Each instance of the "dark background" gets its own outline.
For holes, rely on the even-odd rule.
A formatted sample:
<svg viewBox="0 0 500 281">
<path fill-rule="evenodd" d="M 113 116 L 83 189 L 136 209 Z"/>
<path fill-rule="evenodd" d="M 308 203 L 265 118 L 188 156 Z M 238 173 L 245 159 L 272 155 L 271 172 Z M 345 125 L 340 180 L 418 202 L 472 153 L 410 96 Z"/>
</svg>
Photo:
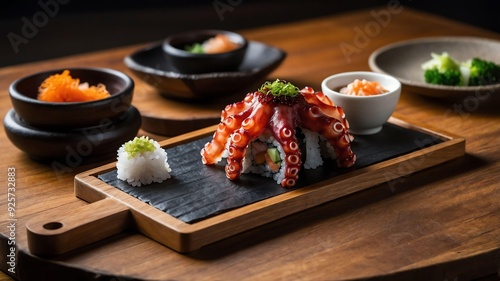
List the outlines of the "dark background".
<svg viewBox="0 0 500 281">
<path fill-rule="evenodd" d="M 171 33 L 188 29 L 215 28 L 235 30 L 317 17 L 359 9 L 366 9 L 377 6 L 385 6 L 393 0 L 371 0 L 326 1 L 318 0 L 302 1 L 226 0 L 191 1 L 107 0 L 35 0 L 29 1 L 1 0 L 0 17 L 0 67 L 132 44 L 161 40 Z M 404 6 L 426 11 L 495 31 L 500 33 L 500 18 L 497 7 L 497 0 L 479 1 L 460 1 L 400 0 Z M 13 47 L 8 34 L 16 34 L 22 37 L 23 18 L 33 23 L 33 17 L 43 11 L 41 4 L 48 5 L 54 10 L 53 4 L 57 4 L 57 11 L 47 16 L 45 24 L 43 16 L 38 17 L 39 25 L 26 43 L 19 44 L 17 53 Z M 222 13 L 218 13 L 213 4 L 228 5 L 229 9 Z"/>
</svg>

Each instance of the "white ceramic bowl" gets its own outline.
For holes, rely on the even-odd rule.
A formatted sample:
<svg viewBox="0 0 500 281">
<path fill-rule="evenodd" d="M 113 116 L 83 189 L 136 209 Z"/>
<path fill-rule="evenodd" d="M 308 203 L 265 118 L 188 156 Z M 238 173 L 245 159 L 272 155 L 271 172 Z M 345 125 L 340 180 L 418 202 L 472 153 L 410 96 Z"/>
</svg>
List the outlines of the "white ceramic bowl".
<svg viewBox="0 0 500 281">
<path fill-rule="evenodd" d="M 394 77 L 384 74 L 372 72 L 356 71 L 336 74 L 328 77 L 323 80 L 321 85 L 323 93 L 329 97 L 333 101 L 335 105 L 342 107 L 345 113 L 350 126 L 349 133 L 363 135 L 374 134 L 380 132 L 382 128 L 394 111 L 399 99 L 401 91 L 401 83 Z M 376 81 L 389 92 L 381 94 L 369 96 L 358 96 L 342 94 L 338 92 L 341 88 L 351 83 L 356 79 L 365 79 L 369 81 Z"/>
</svg>

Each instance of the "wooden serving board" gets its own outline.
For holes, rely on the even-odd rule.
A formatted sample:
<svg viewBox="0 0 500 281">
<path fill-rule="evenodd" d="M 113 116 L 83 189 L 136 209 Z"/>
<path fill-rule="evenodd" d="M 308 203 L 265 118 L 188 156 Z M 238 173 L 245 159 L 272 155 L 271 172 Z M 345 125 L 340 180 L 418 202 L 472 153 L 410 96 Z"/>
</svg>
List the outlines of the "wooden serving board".
<svg viewBox="0 0 500 281">
<path fill-rule="evenodd" d="M 214 242 L 332 200 L 402 177 L 414 172 L 431 167 L 461 156 L 465 154 L 465 139 L 422 124 L 413 124 L 391 117 L 389 123 L 399 128 L 423 133 L 439 140 L 436 144 L 422 147 L 414 151 L 357 169 L 352 170 L 312 184 L 288 191 L 236 208 L 229 209 L 194 222 L 188 223 L 157 208 L 101 180 L 99 176 L 114 170 L 116 163 L 111 163 L 77 175 L 75 179 L 75 195 L 91 204 L 67 214 L 43 214 L 27 223 L 29 250 L 36 255 L 49 256 L 58 255 L 94 242 L 129 228 L 133 228 L 154 240 L 179 252 L 190 252 Z M 166 140 L 159 143 L 166 149 L 183 146 L 201 138 L 211 135 L 216 129 L 216 125 Z"/>
</svg>

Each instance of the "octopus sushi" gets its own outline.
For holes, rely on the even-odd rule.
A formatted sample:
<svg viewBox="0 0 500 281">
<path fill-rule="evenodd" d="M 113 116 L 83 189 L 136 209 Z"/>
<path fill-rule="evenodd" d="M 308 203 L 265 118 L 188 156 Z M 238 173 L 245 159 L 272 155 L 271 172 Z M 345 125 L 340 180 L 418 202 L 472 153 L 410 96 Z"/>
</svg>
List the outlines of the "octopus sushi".
<svg viewBox="0 0 500 281">
<path fill-rule="evenodd" d="M 221 115 L 221 120 L 212 140 L 205 145 L 201 152 L 202 162 L 207 165 L 216 164 L 226 157 L 227 163 L 225 167 L 226 176 L 231 180 L 237 180 L 242 173 L 256 173 L 273 178 L 276 182 L 284 187 L 291 187 L 296 184 L 301 168 L 313 169 L 323 164 L 322 158 L 331 157 L 335 159 L 339 167 L 351 167 L 356 162 L 356 157 L 352 150 L 350 145 L 353 138 L 348 131 L 349 126 L 342 108 L 334 105 L 331 100 L 321 92 L 315 92 L 311 87 L 306 87 L 301 90 L 290 83 L 282 80 L 264 83 L 259 90 L 247 94 L 243 101 L 237 102 L 226 106 Z"/>
<path fill-rule="evenodd" d="M 145 136 L 140 137 L 136 137 L 132 140 L 125 143 L 119 148 L 117 154 L 118 154 L 116 168 L 117 166 L 117 178 L 127 182 L 133 186 L 138 186 L 150 184 L 154 182 L 158 182 L 160 183 L 171 177 L 170 173 L 171 169 L 167 161 L 167 154 L 165 150 L 160 147 L 159 143 Z"/>
</svg>

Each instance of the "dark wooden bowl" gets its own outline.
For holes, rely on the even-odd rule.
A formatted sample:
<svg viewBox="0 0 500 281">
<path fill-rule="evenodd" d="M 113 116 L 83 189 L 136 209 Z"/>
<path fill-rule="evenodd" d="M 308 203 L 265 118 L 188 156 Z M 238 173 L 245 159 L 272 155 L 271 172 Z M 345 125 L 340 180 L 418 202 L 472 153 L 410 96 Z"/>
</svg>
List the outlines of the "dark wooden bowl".
<svg viewBox="0 0 500 281">
<path fill-rule="evenodd" d="M 171 61 L 172 65 L 181 73 L 188 74 L 193 74 L 219 72 L 235 71 L 244 59 L 248 44 L 247 40 L 239 34 L 233 32 L 220 30 L 197 30 L 172 35 L 165 39 L 163 43 L 163 49 L 167 58 Z M 239 45 L 239 47 L 231 51 L 213 54 L 205 54 L 193 53 L 185 50 L 185 47 L 197 43 L 201 43 L 208 39 L 216 36 L 218 34 L 224 34 L 233 42 Z"/>
<path fill-rule="evenodd" d="M 28 154 L 34 160 L 47 163 L 52 165 L 56 172 L 58 171 L 63 172 L 68 169 L 72 169 L 80 165 L 99 161 L 110 160 L 116 158 L 118 148 L 124 143 L 134 138 L 139 130 L 141 123 L 141 117 L 139 112 L 135 107 L 131 106 L 121 117 L 112 121 L 94 126 L 68 130 L 64 131 L 60 130 L 47 130 L 32 126 L 23 121 L 12 108 L 6 115 L 4 119 L 4 128 L 7 136 L 12 143 L 21 150 Z"/>
<path fill-rule="evenodd" d="M 102 122 L 109 120 L 113 121 L 127 113 L 127 111 L 131 104 L 133 94 L 134 84 L 133 80 L 128 76 L 121 72 L 109 69 L 99 68 L 67 68 L 73 78 L 79 78 L 81 83 L 87 82 L 91 85 L 104 84 L 111 95 L 110 97 L 100 100 L 85 102 L 48 102 L 37 100 L 38 89 L 42 82 L 48 77 L 57 73 L 62 73 L 64 69 L 51 70 L 38 73 L 18 79 L 11 84 L 9 88 L 9 93 L 12 104 L 17 114 L 28 124 L 35 127 L 56 130 L 63 130 L 79 128 L 97 125 Z"/>
</svg>

